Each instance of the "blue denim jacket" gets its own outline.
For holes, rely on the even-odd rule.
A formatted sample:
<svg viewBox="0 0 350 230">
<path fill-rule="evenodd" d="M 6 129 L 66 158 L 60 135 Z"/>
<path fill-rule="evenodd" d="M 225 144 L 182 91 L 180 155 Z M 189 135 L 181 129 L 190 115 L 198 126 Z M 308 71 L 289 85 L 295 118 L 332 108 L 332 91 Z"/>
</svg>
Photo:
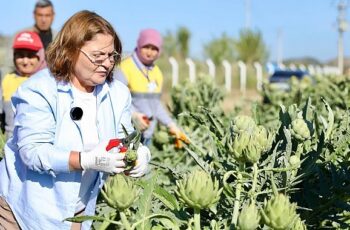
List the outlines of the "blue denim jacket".
<svg viewBox="0 0 350 230">
<path fill-rule="evenodd" d="M 46 68 L 34 75 L 20 87 L 12 99 L 12 103 L 15 110 L 15 127 L 13 136 L 5 145 L 5 157 L 0 163 L 0 196 L 3 196 L 11 208 L 22 229 L 70 229 L 71 223 L 63 220 L 68 217 L 74 216 L 77 198 L 79 193 L 82 171 L 69 171 L 69 156 L 71 150 L 82 151 L 83 143 L 78 121 L 73 121 L 70 117 L 70 109 L 75 106 L 70 84 L 56 81 Z M 97 86 L 97 124 L 100 141 L 118 137 L 124 137 L 122 123 L 128 131 L 132 131 L 130 107 L 131 103 L 131 97 L 128 88 L 117 80 L 110 83 L 106 83 Z M 94 215 L 97 196 L 106 176 L 104 173 L 98 173 L 94 187 L 90 192 L 90 197 L 85 210 L 85 215 Z M 91 221 L 83 222 L 83 229 L 90 229 Z"/>
</svg>

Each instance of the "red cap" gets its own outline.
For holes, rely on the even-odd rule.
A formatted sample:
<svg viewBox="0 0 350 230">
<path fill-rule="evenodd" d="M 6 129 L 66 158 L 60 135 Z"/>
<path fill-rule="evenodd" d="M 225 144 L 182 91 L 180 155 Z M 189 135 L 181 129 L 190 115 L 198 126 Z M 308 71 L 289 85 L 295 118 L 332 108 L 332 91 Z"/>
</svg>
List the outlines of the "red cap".
<svg viewBox="0 0 350 230">
<path fill-rule="evenodd" d="M 24 31 L 19 33 L 18 33 L 15 38 L 13 45 L 13 49 L 27 49 L 35 51 L 38 51 L 43 48 L 43 45 L 39 36 L 37 33 L 29 31 Z"/>
</svg>

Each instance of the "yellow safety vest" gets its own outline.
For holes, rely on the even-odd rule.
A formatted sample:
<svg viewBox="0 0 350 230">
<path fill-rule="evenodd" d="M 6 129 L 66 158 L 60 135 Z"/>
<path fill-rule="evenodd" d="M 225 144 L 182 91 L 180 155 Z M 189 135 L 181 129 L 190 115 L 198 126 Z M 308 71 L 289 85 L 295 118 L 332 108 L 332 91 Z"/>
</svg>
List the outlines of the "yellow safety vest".
<svg viewBox="0 0 350 230">
<path fill-rule="evenodd" d="M 163 81 L 163 76 L 158 66 L 155 65 L 151 70 L 147 70 L 143 65 L 141 71 L 134 61 L 132 57 L 128 57 L 120 63 L 120 68 L 124 75 L 128 83 L 128 86 L 131 92 L 131 93 L 142 94 L 146 94 L 150 93 L 153 94 L 157 94 L 161 93 Z"/>
<path fill-rule="evenodd" d="M 2 82 L 2 89 L 3 99 L 5 102 L 10 101 L 12 96 L 16 91 L 21 84 L 29 78 L 27 77 L 18 76 L 16 73 L 10 73 L 6 75 L 5 76 Z"/>
</svg>

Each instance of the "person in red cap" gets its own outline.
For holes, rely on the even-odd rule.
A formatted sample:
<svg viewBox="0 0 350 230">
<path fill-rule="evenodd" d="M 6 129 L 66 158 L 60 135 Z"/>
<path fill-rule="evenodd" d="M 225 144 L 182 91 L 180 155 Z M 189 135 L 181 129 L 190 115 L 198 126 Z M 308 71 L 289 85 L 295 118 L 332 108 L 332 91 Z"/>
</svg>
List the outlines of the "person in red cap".
<svg viewBox="0 0 350 230">
<path fill-rule="evenodd" d="M 174 121 L 170 116 L 161 102 L 160 97 L 162 92 L 163 76 L 161 71 L 155 62 L 159 57 L 161 53 L 163 40 L 159 32 L 154 29 L 145 29 L 140 32 L 137 42 L 137 46 L 133 54 L 121 62 L 120 67 L 116 74 L 117 79 L 119 80 L 129 87 L 132 95 L 132 114 L 134 125 L 140 130 L 142 130 L 143 144 L 150 145 L 152 137 L 158 121 L 163 125 L 167 126 L 170 133 L 174 135 L 178 139 L 188 141 L 183 132 L 179 129 Z"/>
<path fill-rule="evenodd" d="M 29 31 L 24 31 L 17 34 L 13 43 L 13 62 L 15 67 L 14 71 L 4 76 L 1 86 L 2 88 L 3 110 L 5 114 L 5 133 L 7 138 L 12 136 L 13 128 L 13 119 L 14 115 L 13 111 L 11 107 L 11 98 L 19 86 L 33 74 L 47 66 L 46 65 L 44 52 L 44 48 L 39 36 L 37 33 Z"/>
</svg>

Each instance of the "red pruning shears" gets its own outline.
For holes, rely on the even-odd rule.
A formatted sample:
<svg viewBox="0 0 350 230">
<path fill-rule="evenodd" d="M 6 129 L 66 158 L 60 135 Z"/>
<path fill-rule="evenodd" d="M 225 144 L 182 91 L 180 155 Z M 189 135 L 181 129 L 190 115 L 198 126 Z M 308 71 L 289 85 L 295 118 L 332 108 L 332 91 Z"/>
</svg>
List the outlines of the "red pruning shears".
<svg viewBox="0 0 350 230">
<path fill-rule="evenodd" d="M 118 151 L 123 153 L 127 151 L 131 143 L 135 144 L 134 145 L 134 148 L 137 149 L 140 141 L 140 134 L 139 132 L 135 130 L 135 131 L 125 137 L 126 138 L 120 139 L 111 139 L 108 144 L 106 148 L 106 151 L 108 151 L 116 147 L 120 150 Z"/>
<path fill-rule="evenodd" d="M 142 118 L 146 123 L 148 126 L 153 119 L 152 115 L 151 117 L 147 117 L 145 114 Z"/>
</svg>

